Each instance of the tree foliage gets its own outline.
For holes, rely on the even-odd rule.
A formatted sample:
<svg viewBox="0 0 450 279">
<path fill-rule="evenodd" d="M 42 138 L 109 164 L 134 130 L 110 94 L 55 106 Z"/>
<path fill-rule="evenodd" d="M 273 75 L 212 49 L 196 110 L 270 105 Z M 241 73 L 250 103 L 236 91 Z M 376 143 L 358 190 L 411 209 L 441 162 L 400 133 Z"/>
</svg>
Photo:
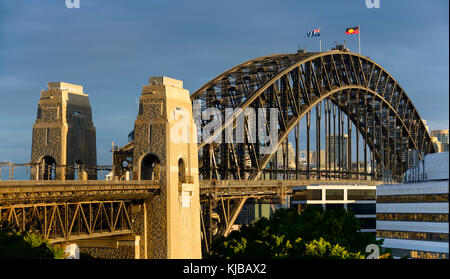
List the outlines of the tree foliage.
<svg viewBox="0 0 450 279">
<path fill-rule="evenodd" d="M 309 207 L 299 215 L 294 209 L 278 209 L 270 219 L 262 218 L 252 224 L 242 226 L 240 231 L 232 231 L 227 238 L 221 237 L 213 243 L 212 252 L 212 257 L 221 257 L 233 259 L 254 258 L 322 258 L 345 259 L 364 259 L 365 249 L 368 244 L 382 245 L 382 241 L 376 239 L 373 234 L 360 232 L 361 227 L 353 212 L 342 209 L 324 210 L 320 208 L 313 208 Z"/>
<path fill-rule="evenodd" d="M 32 232 L 26 232 L 20 233 L 6 226 L 0 226 L 0 259 L 64 259 L 64 250 L 61 246 L 52 245 L 40 234 Z"/>
</svg>

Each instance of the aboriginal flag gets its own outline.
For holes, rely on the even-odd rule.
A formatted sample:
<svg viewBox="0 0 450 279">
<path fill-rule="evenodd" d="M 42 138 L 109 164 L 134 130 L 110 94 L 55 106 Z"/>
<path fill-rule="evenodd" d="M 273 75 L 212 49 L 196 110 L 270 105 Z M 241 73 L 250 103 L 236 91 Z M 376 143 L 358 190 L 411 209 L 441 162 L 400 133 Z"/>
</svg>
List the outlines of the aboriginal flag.
<svg viewBox="0 0 450 279">
<path fill-rule="evenodd" d="M 347 28 L 345 34 L 359 34 L 359 26 L 357 26 L 355 27 Z"/>
</svg>

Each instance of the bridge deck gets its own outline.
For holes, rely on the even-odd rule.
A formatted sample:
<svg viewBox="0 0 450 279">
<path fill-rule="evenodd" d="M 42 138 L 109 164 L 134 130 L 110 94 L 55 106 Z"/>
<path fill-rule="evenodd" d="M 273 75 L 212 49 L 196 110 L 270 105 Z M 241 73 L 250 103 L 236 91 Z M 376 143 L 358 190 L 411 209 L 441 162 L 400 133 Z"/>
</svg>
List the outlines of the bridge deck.
<svg viewBox="0 0 450 279">
<path fill-rule="evenodd" d="M 159 181 L 108 181 L 93 180 L 89 181 L 0 181 L 0 221 L 7 221 L 23 231 L 32 227 L 40 232 L 52 242 L 69 241 L 109 236 L 126 235 L 132 233 L 132 201 L 140 201 L 153 197 L 161 187 Z M 332 180 L 304 180 L 262 180 L 252 181 L 246 180 L 200 181 L 200 194 L 203 201 L 212 200 L 239 199 L 238 206 L 234 209 L 229 221 L 230 224 L 234 223 L 238 213 L 248 198 L 276 200 L 292 193 L 292 187 L 319 184 L 328 184 L 341 185 L 358 184 L 379 185 L 380 181 Z M 227 233 L 231 229 L 231 225 L 227 227 Z"/>
<path fill-rule="evenodd" d="M 304 179 L 302 180 L 223 180 L 219 181 L 205 180 L 200 180 L 200 194 L 215 197 L 228 197 L 251 196 L 255 197 L 262 196 L 288 194 L 292 192 L 292 187 L 303 186 L 318 184 L 325 185 L 323 184 L 336 185 L 352 185 L 356 184 L 361 185 L 378 185 L 382 183 L 381 181 L 353 180 L 312 180 Z"/>
<path fill-rule="evenodd" d="M 0 181 L 0 205 L 26 203 L 49 202 L 70 202 L 100 200 L 142 200 L 151 197 L 160 187 L 159 181 L 140 181 L 136 180 L 124 181 L 108 181 L 104 180 L 72 181 Z M 377 185 L 383 182 L 377 181 L 343 180 L 310 180 L 304 179 L 302 180 L 224 180 L 220 181 L 206 180 L 200 180 L 200 193 L 202 196 L 221 197 L 258 196 L 283 195 L 291 192 L 292 187 L 319 184 L 335 184 L 340 185 L 358 184 Z"/>
<path fill-rule="evenodd" d="M 4 181 L 0 182 L 0 205 L 24 203 L 49 202 L 69 202 L 99 200 L 125 200 L 136 199 L 141 200 L 151 197 L 160 187 L 159 181 L 121 181 L 89 180 L 87 181 Z"/>
</svg>

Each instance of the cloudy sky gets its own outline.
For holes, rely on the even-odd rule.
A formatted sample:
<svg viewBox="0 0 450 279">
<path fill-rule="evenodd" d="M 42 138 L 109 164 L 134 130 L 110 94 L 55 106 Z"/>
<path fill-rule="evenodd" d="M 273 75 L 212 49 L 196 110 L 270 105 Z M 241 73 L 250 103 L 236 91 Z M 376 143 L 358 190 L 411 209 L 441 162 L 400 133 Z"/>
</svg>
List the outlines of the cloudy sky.
<svg viewBox="0 0 450 279">
<path fill-rule="evenodd" d="M 307 45 L 308 50 L 317 51 L 319 47 L 318 39 L 306 38 L 308 29 L 322 27 L 322 48 L 327 51 L 337 42 L 341 43 L 345 40 L 352 51 L 358 52 L 357 36 L 345 36 L 345 28 L 360 25 L 362 54 L 368 56 L 381 65 L 394 76 L 410 97 L 423 118 L 427 120 L 431 129 L 449 129 L 449 25 L 449 0 L 380 0 L 381 8 L 367 9 L 364 0 L 349 0 L 233 1 L 168 1 L 80 0 L 80 9 L 68 9 L 64 0 L 0 0 L 0 161 L 27 162 L 31 156 L 31 134 L 40 93 L 50 81 L 63 81 L 83 85 L 85 91 L 90 97 L 97 134 L 98 164 L 111 164 L 110 146 L 112 141 L 119 145 L 125 144 L 137 114 L 136 100 L 149 77 L 164 75 L 183 80 L 184 86 L 192 92 L 228 68 L 252 58 L 270 54 L 295 52 L 299 45 Z"/>
</svg>

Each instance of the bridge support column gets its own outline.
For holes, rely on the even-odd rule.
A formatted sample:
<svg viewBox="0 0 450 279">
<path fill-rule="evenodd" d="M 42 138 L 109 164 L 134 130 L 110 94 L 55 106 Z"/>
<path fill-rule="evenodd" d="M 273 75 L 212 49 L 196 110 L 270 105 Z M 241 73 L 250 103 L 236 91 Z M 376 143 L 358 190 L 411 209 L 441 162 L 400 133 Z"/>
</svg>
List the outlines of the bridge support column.
<svg viewBox="0 0 450 279">
<path fill-rule="evenodd" d="M 47 90 L 42 91 L 39 99 L 36 121 L 33 126 L 31 156 L 31 162 L 37 168 L 31 168 L 30 179 L 49 180 L 74 180 L 74 166 L 78 161 L 93 169 L 97 164 L 96 151 L 96 131 L 92 119 L 92 112 L 89 100 L 89 96 L 83 92 L 83 86 L 62 82 L 49 82 Z M 97 174 L 95 169 L 88 170 L 89 180 L 97 180 Z M 41 164 L 40 168 L 37 164 Z"/>
<path fill-rule="evenodd" d="M 164 77 L 150 78 L 150 85 L 144 86 L 140 99 L 138 116 L 135 122 L 133 156 L 133 178 L 141 180 L 159 180 L 161 187 L 159 193 L 150 200 L 145 202 L 144 211 L 144 257 L 151 259 L 160 258 L 175 259 L 186 258 L 201 258 L 200 204 L 199 197 L 197 131 L 192 115 L 192 106 L 188 90 L 182 88 L 182 81 Z"/>
</svg>

